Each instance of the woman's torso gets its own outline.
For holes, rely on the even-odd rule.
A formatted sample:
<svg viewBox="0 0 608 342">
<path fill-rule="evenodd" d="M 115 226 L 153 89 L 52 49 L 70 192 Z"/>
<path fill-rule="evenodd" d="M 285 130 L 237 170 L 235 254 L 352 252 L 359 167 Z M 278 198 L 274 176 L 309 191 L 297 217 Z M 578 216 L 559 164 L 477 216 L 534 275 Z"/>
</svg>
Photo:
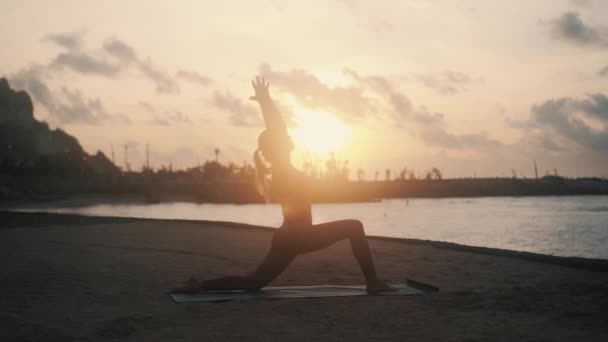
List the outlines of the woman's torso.
<svg viewBox="0 0 608 342">
<path fill-rule="evenodd" d="M 273 173 L 273 178 L 272 191 L 281 205 L 284 219 L 281 228 L 295 229 L 312 226 L 310 190 L 310 181 L 307 176 L 293 168 L 291 168 L 283 172 L 277 173 Z"/>
</svg>

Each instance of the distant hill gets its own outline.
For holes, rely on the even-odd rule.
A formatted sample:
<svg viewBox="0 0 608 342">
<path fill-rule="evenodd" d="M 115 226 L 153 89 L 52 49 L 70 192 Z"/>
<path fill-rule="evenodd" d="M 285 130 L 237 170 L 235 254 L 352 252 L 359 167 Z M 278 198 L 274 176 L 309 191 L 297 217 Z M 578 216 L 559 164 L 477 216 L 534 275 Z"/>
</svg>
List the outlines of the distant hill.
<svg viewBox="0 0 608 342">
<path fill-rule="evenodd" d="M 22 174 L 67 175 L 81 175 L 85 176 L 118 174 L 120 170 L 101 152 L 91 156 L 84 151 L 76 138 L 59 129 L 51 130 L 46 123 L 35 119 L 33 103 L 27 92 L 12 90 L 6 78 L 0 78 L 0 173 L 9 174 Z"/>
</svg>

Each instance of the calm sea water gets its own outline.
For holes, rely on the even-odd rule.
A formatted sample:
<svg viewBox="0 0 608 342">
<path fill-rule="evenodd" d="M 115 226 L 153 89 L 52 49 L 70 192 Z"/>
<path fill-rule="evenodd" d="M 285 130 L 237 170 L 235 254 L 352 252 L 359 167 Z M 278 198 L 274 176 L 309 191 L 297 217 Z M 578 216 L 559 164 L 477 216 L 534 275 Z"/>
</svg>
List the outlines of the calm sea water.
<svg viewBox="0 0 608 342">
<path fill-rule="evenodd" d="M 424 199 L 394 199 L 371 203 L 313 204 L 313 223 L 342 219 L 354 218 L 363 221 L 367 235 L 423 239 L 453 242 L 468 245 L 491 247 L 565 256 L 575 256 L 608 259 L 608 196 L 564 196 L 560 197 L 503 197 Z M 231 221 L 258 225 L 279 226 L 282 220 L 280 207 L 276 205 L 251 204 L 247 205 L 178 203 L 152 204 L 106 204 L 83 207 L 57 208 L 42 208 L 49 212 L 86 214 L 86 215 Z"/>
</svg>

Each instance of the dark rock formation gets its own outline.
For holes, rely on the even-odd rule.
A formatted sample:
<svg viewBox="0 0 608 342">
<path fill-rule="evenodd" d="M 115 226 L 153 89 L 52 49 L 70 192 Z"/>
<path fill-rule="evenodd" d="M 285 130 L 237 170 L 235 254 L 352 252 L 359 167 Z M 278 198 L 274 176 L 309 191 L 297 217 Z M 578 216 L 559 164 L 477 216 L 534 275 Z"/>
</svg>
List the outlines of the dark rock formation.
<svg viewBox="0 0 608 342">
<path fill-rule="evenodd" d="M 77 139 L 61 129 L 51 130 L 45 122 L 34 119 L 32 99 L 25 91 L 16 91 L 10 88 L 8 81 L 4 78 L 0 78 L 0 173 L 17 174 L 21 173 L 50 174 L 64 175 L 69 174 L 89 175 L 102 174 L 117 174 L 119 170 L 103 153 L 99 152 L 93 156 L 89 156 L 82 148 Z"/>
<path fill-rule="evenodd" d="M 35 120 L 33 114 L 33 104 L 29 95 L 24 91 L 15 91 L 10 88 L 8 81 L 4 78 L 0 78 L 0 124 L 6 122 L 27 125 L 33 124 Z"/>
</svg>

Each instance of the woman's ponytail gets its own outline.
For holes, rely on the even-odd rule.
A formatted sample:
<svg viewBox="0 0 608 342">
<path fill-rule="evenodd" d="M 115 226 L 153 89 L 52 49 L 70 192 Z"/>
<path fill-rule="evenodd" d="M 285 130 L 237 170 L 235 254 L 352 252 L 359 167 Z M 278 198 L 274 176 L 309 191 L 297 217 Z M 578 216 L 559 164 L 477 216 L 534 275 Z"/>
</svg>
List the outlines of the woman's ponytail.
<svg viewBox="0 0 608 342">
<path fill-rule="evenodd" d="M 269 186 L 269 181 L 267 176 L 270 174 L 270 168 L 266 166 L 266 164 L 261 155 L 260 149 L 256 149 L 253 156 L 255 167 L 255 184 L 258 191 L 264 198 L 267 203 L 270 201 Z"/>
</svg>

